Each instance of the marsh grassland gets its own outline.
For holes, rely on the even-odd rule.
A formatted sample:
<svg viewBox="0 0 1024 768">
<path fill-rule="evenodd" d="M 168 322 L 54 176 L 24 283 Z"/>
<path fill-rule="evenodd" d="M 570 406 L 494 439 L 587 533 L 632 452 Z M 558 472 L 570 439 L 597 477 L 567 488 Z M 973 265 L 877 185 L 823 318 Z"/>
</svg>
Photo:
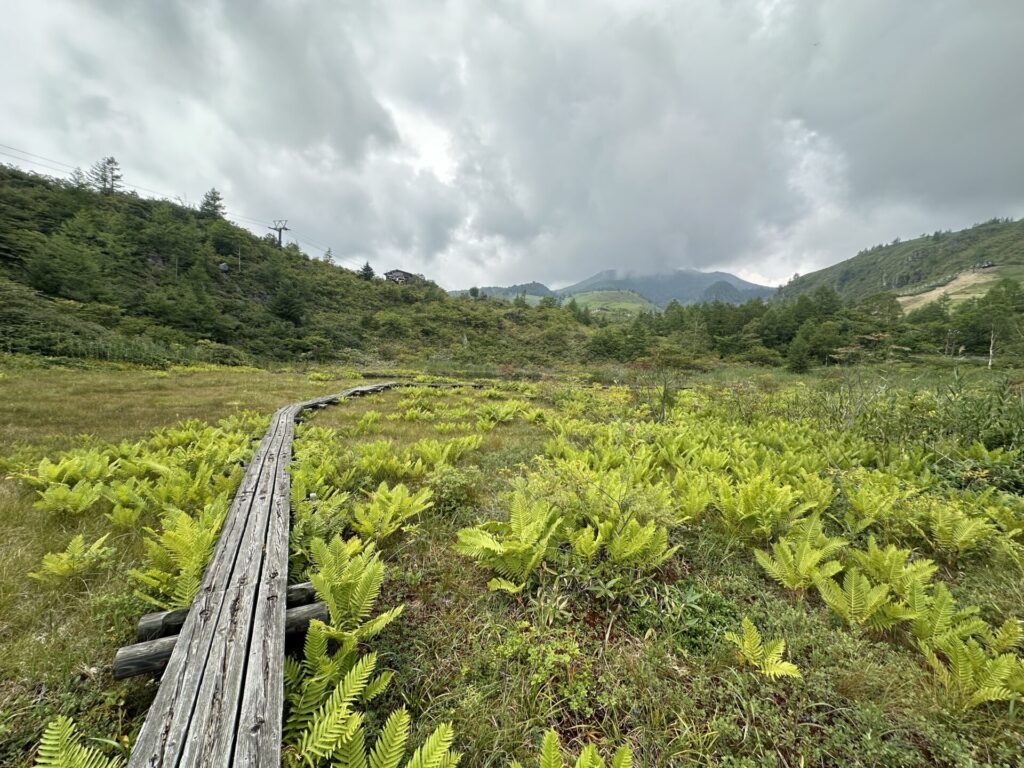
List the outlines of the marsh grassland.
<svg viewBox="0 0 1024 768">
<path fill-rule="evenodd" d="M 569 375 L 534 382 L 486 381 L 476 387 L 402 388 L 321 410 L 298 428 L 292 474 L 291 580 L 314 580 L 331 620 L 313 627 L 286 669 L 285 761 L 299 765 L 358 765 L 362 748 L 386 743 L 398 753 L 434 749 L 439 765 L 500 766 L 555 757 L 554 731 L 567 757 L 625 765 L 625 746 L 636 765 L 796 765 L 1014 766 L 1024 751 L 1021 622 L 1024 603 L 1024 483 L 1019 452 L 1024 442 L 1024 406 L 1014 381 L 949 372 L 853 371 L 806 376 L 731 371 L 676 380 L 669 389 Z M 115 648 L 129 641 L 141 612 L 189 604 L 247 457 L 275 406 L 351 384 L 343 375 L 220 369 L 167 371 L 10 368 L 0 378 L 5 479 L 0 486 L 0 764 L 31 765 L 41 732 L 57 714 L 73 717 L 86 744 L 116 760 L 144 717 L 156 686 L 144 679 L 115 683 L 107 670 Z M 351 709 L 335 708 L 331 695 L 358 677 Z"/>
</svg>

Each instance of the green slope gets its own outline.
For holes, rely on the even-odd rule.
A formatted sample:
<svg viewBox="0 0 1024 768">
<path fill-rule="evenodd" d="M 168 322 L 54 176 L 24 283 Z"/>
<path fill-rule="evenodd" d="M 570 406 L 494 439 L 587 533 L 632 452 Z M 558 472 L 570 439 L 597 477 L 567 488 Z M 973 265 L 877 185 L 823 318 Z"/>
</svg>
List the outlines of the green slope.
<svg viewBox="0 0 1024 768">
<path fill-rule="evenodd" d="M 571 296 L 581 308 L 589 308 L 592 312 L 605 313 L 616 315 L 628 314 L 635 315 L 641 312 L 651 312 L 659 310 L 653 303 L 634 291 L 624 290 L 596 290 L 579 293 Z"/>
<path fill-rule="evenodd" d="M 366 281 L 352 271 L 310 258 L 293 245 L 278 249 L 272 236 L 261 238 L 215 215 L 203 217 L 196 210 L 166 201 L 142 199 L 132 193 L 103 195 L 71 184 L 0 165 L 0 350 L 152 362 L 200 359 L 234 362 L 253 359 L 370 361 L 440 359 L 466 362 L 533 363 L 576 360 L 590 331 L 568 311 L 555 308 L 513 308 L 504 302 L 452 297 L 432 283 L 401 286 L 378 279 Z"/>
<path fill-rule="evenodd" d="M 897 293 L 903 304 L 912 307 L 940 297 L 946 287 L 952 298 L 959 299 L 979 295 L 1002 277 L 1020 278 L 1024 273 L 1024 221 L 995 219 L 958 232 L 939 232 L 907 241 L 878 246 L 861 252 L 854 257 L 822 270 L 798 277 L 779 290 L 779 298 L 789 298 L 812 292 L 822 286 L 832 287 L 844 300 L 859 300 L 884 291 Z"/>
</svg>

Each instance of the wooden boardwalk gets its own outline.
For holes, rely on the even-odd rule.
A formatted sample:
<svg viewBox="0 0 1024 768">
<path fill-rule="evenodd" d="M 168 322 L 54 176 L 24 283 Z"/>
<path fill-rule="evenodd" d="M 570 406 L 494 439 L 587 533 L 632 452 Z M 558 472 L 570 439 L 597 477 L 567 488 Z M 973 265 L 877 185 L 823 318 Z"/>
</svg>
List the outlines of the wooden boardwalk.
<svg viewBox="0 0 1024 768">
<path fill-rule="evenodd" d="M 280 767 L 283 702 L 283 675 L 290 518 L 290 482 L 288 473 L 296 419 L 302 411 L 346 398 L 375 393 L 398 386 L 391 382 L 358 387 L 333 395 L 286 406 L 277 411 L 249 465 L 222 526 L 220 537 L 198 592 L 175 641 L 156 696 L 130 756 L 129 768 L 203 768 L 235 766 Z"/>
</svg>

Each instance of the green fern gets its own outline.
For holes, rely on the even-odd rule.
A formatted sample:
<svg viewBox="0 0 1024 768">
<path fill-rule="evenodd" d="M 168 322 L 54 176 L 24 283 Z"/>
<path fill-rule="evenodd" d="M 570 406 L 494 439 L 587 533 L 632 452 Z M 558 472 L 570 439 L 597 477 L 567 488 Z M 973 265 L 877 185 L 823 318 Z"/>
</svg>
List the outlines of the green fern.
<svg viewBox="0 0 1024 768">
<path fill-rule="evenodd" d="M 935 650 L 926 652 L 926 658 L 945 690 L 951 702 L 960 709 L 973 709 L 985 703 L 1020 699 L 1020 695 L 1012 690 L 1010 686 L 1018 664 L 1017 658 L 1011 654 L 988 655 L 974 639 L 965 641 L 955 636 L 947 636 L 935 645 Z"/>
<path fill-rule="evenodd" d="M 755 557 L 771 578 L 786 587 L 802 593 L 811 587 L 819 579 L 834 576 L 842 570 L 842 566 L 838 561 L 828 559 L 847 546 L 847 542 L 839 538 L 830 538 L 824 535 L 820 518 L 816 515 L 803 522 L 802 527 L 791 537 L 784 537 L 772 545 L 773 556 L 761 550 L 755 550 Z"/>
<path fill-rule="evenodd" d="M 969 515 L 959 505 L 952 502 L 942 502 L 930 501 L 920 510 L 916 521 L 911 521 L 911 525 L 930 543 L 933 548 L 949 562 L 955 564 L 960 557 L 969 552 L 977 549 L 997 536 L 998 530 L 987 518 Z"/>
<path fill-rule="evenodd" d="M 35 473 L 22 473 L 17 476 L 40 491 L 56 485 L 74 486 L 85 481 L 86 485 L 101 486 L 113 473 L 111 457 L 104 451 L 94 448 L 88 448 L 64 454 L 55 463 L 44 457 L 38 465 Z"/>
<path fill-rule="evenodd" d="M 356 662 L 336 686 L 320 707 L 305 729 L 297 736 L 297 747 L 294 754 L 296 761 L 314 766 L 317 761 L 329 759 L 343 743 L 349 741 L 362 725 L 362 714 L 352 710 L 351 706 L 364 690 L 376 665 L 376 655 L 371 653 Z"/>
<path fill-rule="evenodd" d="M 108 758 L 95 748 L 83 746 L 79 741 L 79 735 L 73 721 L 64 715 L 50 721 L 43 734 L 37 751 L 36 768 L 121 768 L 126 764 L 122 757 Z"/>
<path fill-rule="evenodd" d="M 857 568 L 850 568 L 844 575 L 842 588 L 831 578 L 821 578 L 816 581 L 816 585 L 822 598 L 829 607 L 851 626 L 864 626 L 877 631 L 887 630 L 900 623 L 914 618 L 915 612 L 905 603 L 895 603 L 889 598 L 890 588 L 888 584 L 872 585 L 869 579 Z"/>
<path fill-rule="evenodd" d="M 538 768 L 566 768 L 567 764 L 566 759 L 573 759 L 564 753 L 557 732 L 549 729 L 545 734 L 537 762 Z M 605 763 L 594 744 L 587 744 L 574 763 L 574 768 L 605 768 Z M 632 768 L 633 763 L 631 750 L 626 746 L 622 746 L 615 753 L 611 762 L 611 768 Z M 522 764 L 517 761 L 513 761 L 508 768 L 523 768 Z"/>
<path fill-rule="evenodd" d="M 392 488 L 382 481 L 376 490 L 369 495 L 368 503 L 355 505 L 351 526 L 356 532 L 375 541 L 381 541 L 397 531 L 406 520 L 421 513 L 434 505 L 431 500 L 432 492 L 430 488 L 424 488 L 413 495 L 405 485 L 399 484 Z"/>
<path fill-rule="evenodd" d="M 667 529 L 652 522 L 642 525 L 634 519 L 630 519 L 624 525 L 610 519 L 599 526 L 601 534 L 599 538 L 603 541 L 610 563 L 643 571 L 658 567 L 671 557 L 679 547 L 669 547 Z"/>
<path fill-rule="evenodd" d="M 773 680 L 782 677 L 802 677 L 795 664 L 781 660 L 786 646 L 782 637 L 763 643 L 760 633 L 748 617 L 744 617 L 741 623 L 741 635 L 731 632 L 725 632 L 725 638 L 737 646 L 737 657 L 741 664 L 749 664 L 765 676 Z"/>
<path fill-rule="evenodd" d="M 114 554 L 114 548 L 103 546 L 110 534 L 105 534 L 90 545 L 86 546 L 83 534 L 74 537 L 63 552 L 49 553 L 43 556 L 40 571 L 27 574 L 32 578 L 46 583 L 61 583 L 73 577 L 80 577 L 106 566 Z"/>
<path fill-rule="evenodd" d="M 351 632 L 356 639 L 368 639 L 379 633 L 387 624 L 401 613 L 401 606 L 368 621 L 378 596 L 383 579 L 384 568 L 372 544 L 365 547 L 357 537 L 344 542 L 339 535 L 328 544 L 318 539 L 311 543 L 313 570 L 310 579 L 319 599 L 326 603 L 331 619 L 331 628 L 336 632 Z"/>
<path fill-rule="evenodd" d="M 674 497 L 679 510 L 677 518 L 678 522 L 699 520 L 713 500 L 713 496 L 710 485 L 709 474 L 685 473 L 680 472 L 673 481 Z"/>
<path fill-rule="evenodd" d="M 52 485 L 40 492 L 40 497 L 32 506 L 42 511 L 66 515 L 81 516 L 89 512 L 102 503 L 106 503 L 106 488 L 101 484 L 97 484 L 90 480 L 84 479 L 71 486 L 62 484 Z"/>
<path fill-rule="evenodd" d="M 516 592 L 521 590 L 529 576 L 545 557 L 555 535 L 562 523 L 562 519 L 548 502 L 534 500 L 524 493 L 518 492 L 512 495 L 509 506 L 510 516 L 508 523 L 494 521 L 459 531 L 456 551 L 477 560 L 498 573 L 500 578 L 492 579 L 488 586 L 493 590 Z"/>
<path fill-rule="evenodd" d="M 844 515 L 843 521 L 851 534 L 857 534 L 880 523 L 888 523 L 898 504 L 908 497 L 909 493 L 901 489 L 898 479 L 884 473 L 859 471 L 842 480 L 841 486 L 848 505 L 848 510 Z"/>
<path fill-rule="evenodd" d="M 284 723 L 285 762 L 290 765 L 318 765 L 333 758 L 336 764 L 362 766 L 366 758 L 361 715 L 353 706 L 367 704 L 385 690 L 393 675 L 387 671 L 374 675 L 375 655 L 359 657 L 359 643 L 373 637 L 402 612 L 402 605 L 370 619 L 383 579 L 383 566 L 372 544 L 364 546 L 358 537 L 345 541 L 338 535 L 328 543 L 315 538 L 310 545 L 312 563 L 310 577 L 318 598 L 328 606 L 329 624 L 314 619 L 308 627 L 301 660 L 286 659 L 284 680 L 286 709 Z"/>
<path fill-rule="evenodd" d="M 198 591 L 204 570 L 211 556 L 228 508 L 227 496 L 220 496 L 204 507 L 195 519 L 181 510 L 168 511 L 161 519 L 161 530 L 146 528 L 144 569 L 131 569 L 128 575 L 149 590 L 137 592 L 142 598 L 160 608 L 167 610 L 189 606 Z"/>
<path fill-rule="evenodd" d="M 991 630 L 978 615 L 978 608 L 973 606 L 962 609 L 958 608 L 955 600 L 945 585 L 939 581 L 935 587 L 932 595 L 928 595 L 920 585 L 914 586 L 908 594 L 907 603 L 914 616 L 910 626 L 911 632 L 919 648 L 926 654 L 950 639 L 962 640 L 974 636 L 983 636 Z"/>
<path fill-rule="evenodd" d="M 1021 626 L 1021 622 L 1009 617 L 995 632 L 990 629 L 982 635 L 983 642 L 990 651 L 997 654 L 1012 652 L 1018 649 L 1024 640 L 1024 631 Z"/>
<path fill-rule="evenodd" d="M 139 506 L 123 506 L 117 503 L 110 512 L 105 514 L 105 516 L 115 528 L 126 529 L 134 529 L 137 525 L 143 511 L 143 507 Z"/>
<path fill-rule="evenodd" d="M 780 483 L 766 471 L 734 483 L 726 477 L 719 478 L 716 484 L 717 497 L 715 504 L 719 511 L 722 523 L 729 533 L 745 540 L 756 539 L 766 541 L 785 532 L 812 504 L 801 502 L 795 489 L 788 485 Z"/>
<path fill-rule="evenodd" d="M 897 548 L 893 543 L 882 549 L 878 547 L 875 537 L 871 536 L 868 540 L 867 551 L 850 550 L 849 554 L 862 570 L 876 582 L 888 584 L 897 595 L 905 598 L 914 583 L 929 584 L 937 568 L 933 561 L 925 559 L 908 562 L 912 551 L 908 549 Z"/>
</svg>

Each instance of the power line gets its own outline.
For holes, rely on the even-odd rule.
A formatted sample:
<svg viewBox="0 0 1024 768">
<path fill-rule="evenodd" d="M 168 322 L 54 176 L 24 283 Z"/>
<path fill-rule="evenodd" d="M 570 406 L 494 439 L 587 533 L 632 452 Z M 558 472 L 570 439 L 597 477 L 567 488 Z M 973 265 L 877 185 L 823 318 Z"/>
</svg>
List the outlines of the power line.
<svg viewBox="0 0 1024 768">
<path fill-rule="evenodd" d="M 73 170 L 77 168 L 61 161 L 25 151 L 15 147 L 0 143 L 0 147 L 18 152 L 22 154 L 37 158 L 58 165 L 67 167 Z"/>
<path fill-rule="evenodd" d="M 266 226 L 266 220 L 256 219 L 249 217 L 230 211 L 224 211 L 224 214 L 233 217 L 233 218 L 245 220 L 262 226 Z"/>
<path fill-rule="evenodd" d="M 62 175 L 67 175 L 69 172 L 63 169 L 54 167 L 41 162 L 32 160 L 6 152 L 0 151 L 0 154 L 30 165 L 40 167 Z"/>
</svg>

